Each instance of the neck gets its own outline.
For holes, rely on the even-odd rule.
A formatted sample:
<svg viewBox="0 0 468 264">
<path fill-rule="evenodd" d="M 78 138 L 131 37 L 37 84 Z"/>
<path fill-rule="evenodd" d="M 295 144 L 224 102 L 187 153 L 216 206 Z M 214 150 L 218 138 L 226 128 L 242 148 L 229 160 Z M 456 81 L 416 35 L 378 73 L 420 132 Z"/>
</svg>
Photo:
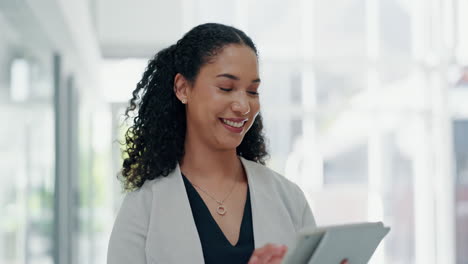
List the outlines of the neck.
<svg viewBox="0 0 468 264">
<path fill-rule="evenodd" d="M 224 183 L 228 180 L 239 179 L 239 174 L 243 175 L 243 170 L 241 162 L 237 156 L 236 149 L 230 150 L 214 150 L 194 141 L 186 140 L 185 145 L 185 154 L 180 164 L 181 170 L 190 180 L 194 180 L 198 182 Z"/>
</svg>

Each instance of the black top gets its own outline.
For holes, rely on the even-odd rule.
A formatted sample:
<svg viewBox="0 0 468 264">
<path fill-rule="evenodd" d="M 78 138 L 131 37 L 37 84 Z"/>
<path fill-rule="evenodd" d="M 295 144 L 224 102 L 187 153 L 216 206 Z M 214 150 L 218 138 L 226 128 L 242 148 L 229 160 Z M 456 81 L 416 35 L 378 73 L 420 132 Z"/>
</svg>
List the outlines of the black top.
<svg viewBox="0 0 468 264">
<path fill-rule="evenodd" d="M 233 246 L 226 237 L 212 216 L 208 208 L 199 194 L 187 178 L 182 174 L 186 190 L 189 200 L 192 212 L 201 242 L 204 258 L 206 264 L 215 263 L 221 263 L 225 264 L 236 263 L 247 263 L 254 250 L 254 244 L 250 196 L 248 188 L 247 190 L 247 197 L 240 229 L 239 239 L 236 245 Z"/>
</svg>

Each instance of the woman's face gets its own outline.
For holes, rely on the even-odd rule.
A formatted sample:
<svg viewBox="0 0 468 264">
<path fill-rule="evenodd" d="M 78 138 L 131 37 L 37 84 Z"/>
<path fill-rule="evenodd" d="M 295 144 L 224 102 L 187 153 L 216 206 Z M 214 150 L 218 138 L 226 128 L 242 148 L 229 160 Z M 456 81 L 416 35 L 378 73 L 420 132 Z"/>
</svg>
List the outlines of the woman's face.
<svg viewBox="0 0 468 264">
<path fill-rule="evenodd" d="M 258 91 L 260 83 L 258 68 L 257 56 L 250 47 L 243 45 L 227 45 L 208 63 L 202 66 L 196 79 L 192 86 L 188 87 L 186 95 L 187 102 L 186 106 L 187 120 L 187 138 L 200 141 L 209 146 L 218 150 L 225 150 L 234 149 L 241 144 L 243 137 L 250 128 L 259 112 L 260 106 Z"/>
</svg>

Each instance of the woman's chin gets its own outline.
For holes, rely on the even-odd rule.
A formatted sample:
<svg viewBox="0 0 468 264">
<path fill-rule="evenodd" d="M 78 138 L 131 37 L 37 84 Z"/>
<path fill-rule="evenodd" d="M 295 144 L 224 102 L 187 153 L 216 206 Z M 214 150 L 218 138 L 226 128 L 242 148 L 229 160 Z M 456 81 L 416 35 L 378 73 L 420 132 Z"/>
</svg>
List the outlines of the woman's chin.
<svg viewBox="0 0 468 264">
<path fill-rule="evenodd" d="M 242 137 L 236 138 L 231 138 L 225 137 L 218 140 L 218 144 L 219 148 L 219 149 L 226 150 L 234 150 L 240 145 L 242 141 Z"/>
</svg>

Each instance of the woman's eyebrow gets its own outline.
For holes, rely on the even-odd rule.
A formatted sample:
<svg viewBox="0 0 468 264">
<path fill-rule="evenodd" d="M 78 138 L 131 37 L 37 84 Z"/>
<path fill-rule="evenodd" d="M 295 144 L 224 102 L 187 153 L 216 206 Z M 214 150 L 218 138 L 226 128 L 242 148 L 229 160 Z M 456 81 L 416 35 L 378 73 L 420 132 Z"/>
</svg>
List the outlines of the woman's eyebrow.
<svg viewBox="0 0 468 264">
<path fill-rule="evenodd" d="M 220 74 L 215 77 L 223 77 L 238 81 L 239 79 L 240 81 L 240 78 L 234 75 L 226 73 L 222 74 Z M 260 78 L 259 78 L 252 80 L 252 83 L 257 83 L 261 82 Z"/>
</svg>

